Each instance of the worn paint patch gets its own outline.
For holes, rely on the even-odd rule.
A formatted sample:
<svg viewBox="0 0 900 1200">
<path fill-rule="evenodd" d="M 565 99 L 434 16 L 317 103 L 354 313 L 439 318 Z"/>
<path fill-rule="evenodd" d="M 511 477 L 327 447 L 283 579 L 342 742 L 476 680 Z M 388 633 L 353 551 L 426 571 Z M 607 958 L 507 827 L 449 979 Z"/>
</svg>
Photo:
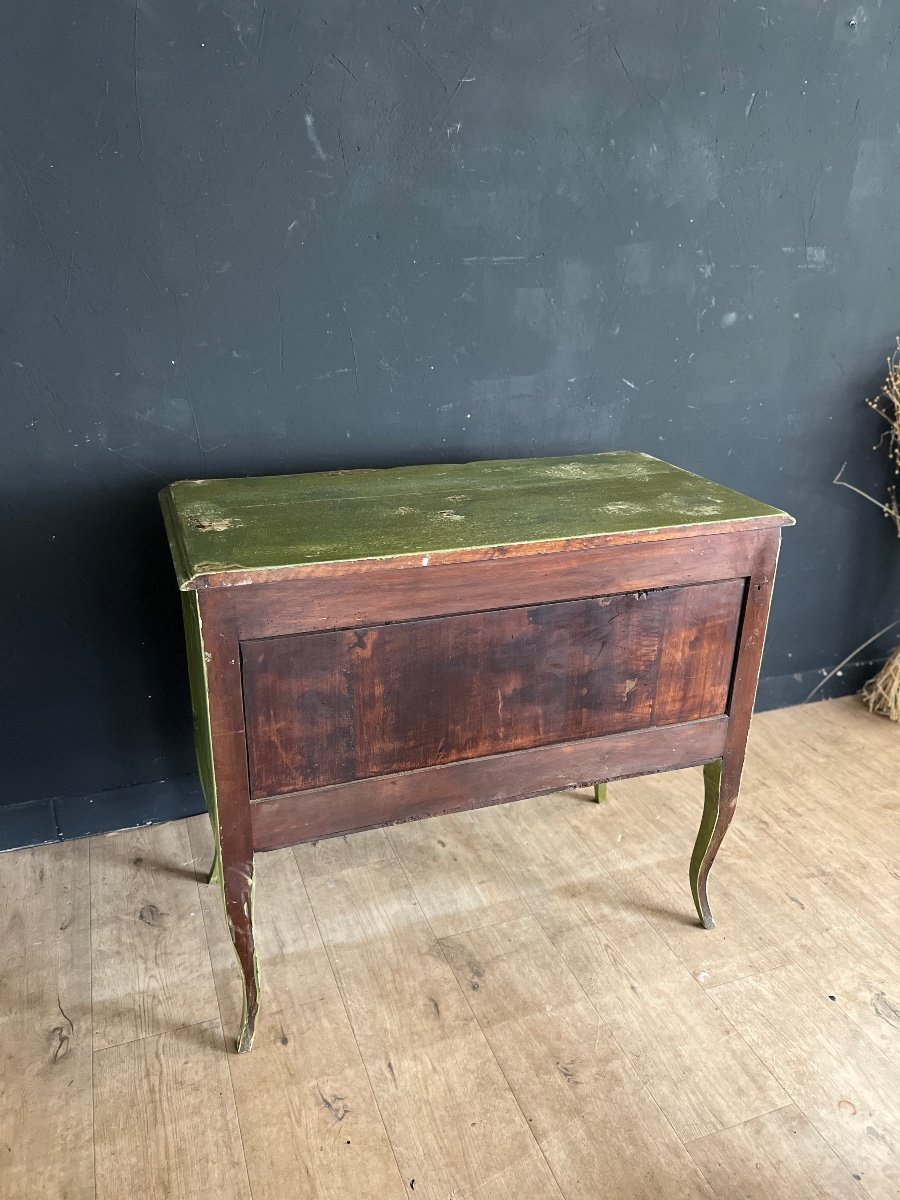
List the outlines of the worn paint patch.
<svg viewBox="0 0 900 1200">
<path fill-rule="evenodd" d="M 233 516 L 228 516 L 214 506 L 210 505 L 195 505 L 184 511 L 184 520 L 191 528 L 199 532 L 222 532 L 240 525 L 243 521 Z"/>
</svg>

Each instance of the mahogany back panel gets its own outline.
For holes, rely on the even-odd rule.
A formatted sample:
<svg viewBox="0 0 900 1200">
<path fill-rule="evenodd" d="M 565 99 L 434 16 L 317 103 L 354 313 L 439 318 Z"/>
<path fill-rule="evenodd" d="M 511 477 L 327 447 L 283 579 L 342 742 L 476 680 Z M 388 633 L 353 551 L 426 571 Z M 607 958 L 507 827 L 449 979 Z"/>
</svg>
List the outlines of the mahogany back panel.
<svg viewBox="0 0 900 1200">
<path fill-rule="evenodd" d="M 461 614 L 437 618 L 251 640 L 242 644 L 243 683 L 252 799 L 513 751 L 712 717 L 726 712 L 744 580 L 728 580 L 715 583 Z"/>
</svg>

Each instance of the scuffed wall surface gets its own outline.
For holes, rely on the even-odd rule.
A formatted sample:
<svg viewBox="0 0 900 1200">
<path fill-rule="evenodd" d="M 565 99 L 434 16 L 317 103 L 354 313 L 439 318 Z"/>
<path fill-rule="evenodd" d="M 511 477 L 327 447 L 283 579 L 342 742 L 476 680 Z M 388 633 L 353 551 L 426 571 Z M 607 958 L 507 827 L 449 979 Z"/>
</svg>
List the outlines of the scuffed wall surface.
<svg viewBox="0 0 900 1200">
<path fill-rule="evenodd" d="M 4 565 L 2 622 L 4 799 L 8 802 L 123 786 L 191 771 L 190 725 L 178 606 L 155 499 L 160 485 L 184 477 L 626 448 L 644 449 L 793 511 L 800 524 L 787 535 L 765 668 L 772 699 L 798 700 L 828 667 L 896 614 L 898 549 L 887 526 L 865 502 L 830 482 L 845 459 L 848 479 L 877 494 L 887 478 L 875 417 L 865 409 L 899 326 L 897 186 L 900 157 L 900 16 L 893 5 L 783 0 L 763 6 L 689 0 L 608 5 L 540 0 L 414 3 L 138 0 L 137 4 L 35 0 L 0 15 L 0 422 Z"/>
</svg>

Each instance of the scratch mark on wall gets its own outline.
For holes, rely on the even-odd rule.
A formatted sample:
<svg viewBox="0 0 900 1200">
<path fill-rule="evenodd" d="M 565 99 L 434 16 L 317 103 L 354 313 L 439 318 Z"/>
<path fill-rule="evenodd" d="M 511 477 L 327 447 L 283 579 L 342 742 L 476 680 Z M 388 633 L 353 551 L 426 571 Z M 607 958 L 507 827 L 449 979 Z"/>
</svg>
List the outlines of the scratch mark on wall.
<svg viewBox="0 0 900 1200">
<path fill-rule="evenodd" d="M 334 61 L 338 63 L 343 69 L 354 81 L 359 82 L 358 78 L 353 72 L 337 55 L 332 52 L 331 57 Z"/>
<path fill-rule="evenodd" d="M 640 95 L 632 77 L 628 70 L 616 45 L 612 38 L 608 36 L 609 43 L 612 47 L 617 58 L 638 100 L 640 108 L 644 108 Z"/>
<path fill-rule="evenodd" d="M 48 238 L 42 221 L 35 204 L 33 196 L 27 185 L 25 178 L 14 155 L 4 132 L 0 129 L 0 136 L 3 140 L 7 155 L 12 165 L 27 203 L 28 203 L 42 239 L 52 259 L 59 268 L 59 260 Z"/>
<path fill-rule="evenodd" d="M 73 247 L 66 284 L 66 289 L 64 303 L 63 324 L 64 328 L 68 328 L 68 313 L 71 284 L 74 266 L 76 251 Z"/>
<path fill-rule="evenodd" d="M 261 64 L 261 54 L 262 44 L 266 21 L 267 11 L 267 5 L 264 5 L 261 17 L 258 39 L 257 46 L 257 62 Z"/>
<path fill-rule="evenodd" d="M 285 344 L 284 329 L 284 325 L 280 293 L 276 290 L 275 295 L 280 337 L 279 346 L 279 368 L 281 373 L 284 373 Z"/>
<path fill-rule="evenodd" d="M 143 167 L 143 137 L 138 88 L 138 64 L 137 60 L 138 44 L 138 34 L 139 0 L 135 0 L 133 28 L 133 84 L 135 112 L 137 123 L 139 143 L 138 154 L 138 161 Z"/>
</svg>

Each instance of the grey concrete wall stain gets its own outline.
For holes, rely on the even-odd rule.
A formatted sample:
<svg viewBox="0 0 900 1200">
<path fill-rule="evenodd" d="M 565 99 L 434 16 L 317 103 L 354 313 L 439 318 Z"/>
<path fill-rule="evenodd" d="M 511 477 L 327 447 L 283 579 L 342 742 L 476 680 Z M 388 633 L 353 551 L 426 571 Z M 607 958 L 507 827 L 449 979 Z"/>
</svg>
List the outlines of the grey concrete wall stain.
<svg viewBox="0 0 900 1200">
<path fill-rule="evenodd" d="M 154 495 L 171 478 L 629 447 L 648 450 L 790 509 L 800 522 L 788 535 L 764 672 L 771 678 L 815 675 L 892 617 L 897 589 L 897 545 L 864 503 L 830 483 L 843 460 L 855 481 L 877 494 L 886 478 L 875 417 L 864 410 L 900 322 L 896 204 L 900 147 L 900 20 L 891 5 L 785 0 L 761 6 L 691 0 L 614 5 L 492 0 L 485 3 L 246 0 L 186 5 L 160 0 L 117 5 L 39 0 L 0 15 L 0 466 L 4 495 L 3 659 L 8 681 L 2 730 L 7 800 L 22 801 L 163 778 L 190 770 L 191 749 L 177 605 Z"/>
</svg>

